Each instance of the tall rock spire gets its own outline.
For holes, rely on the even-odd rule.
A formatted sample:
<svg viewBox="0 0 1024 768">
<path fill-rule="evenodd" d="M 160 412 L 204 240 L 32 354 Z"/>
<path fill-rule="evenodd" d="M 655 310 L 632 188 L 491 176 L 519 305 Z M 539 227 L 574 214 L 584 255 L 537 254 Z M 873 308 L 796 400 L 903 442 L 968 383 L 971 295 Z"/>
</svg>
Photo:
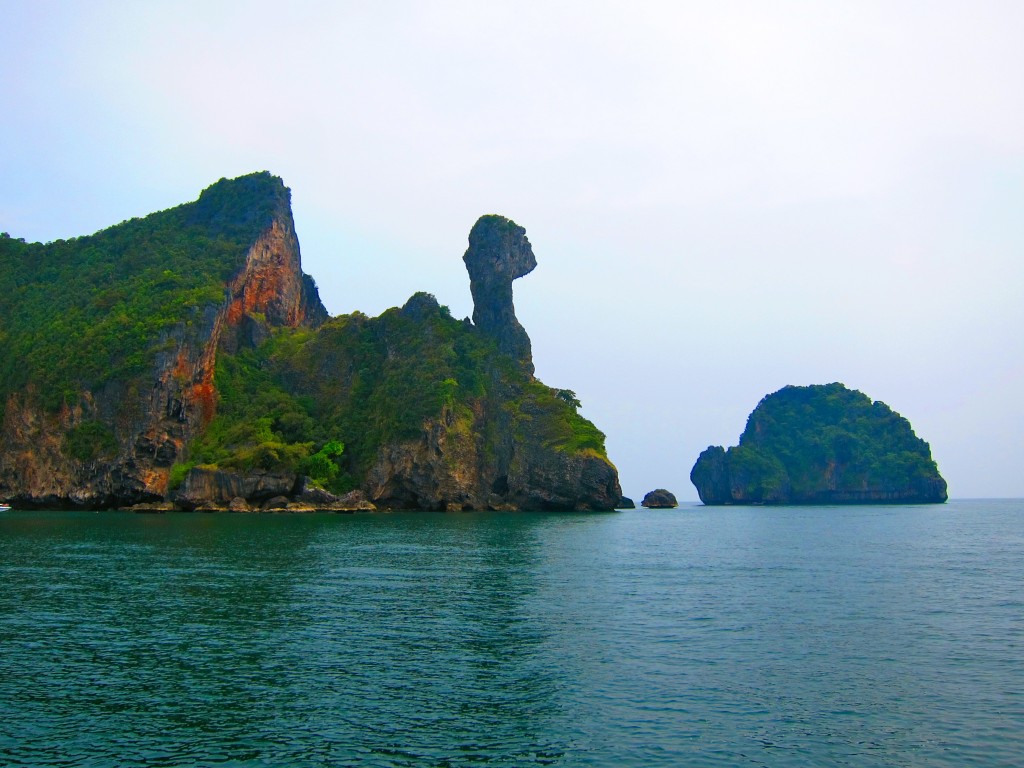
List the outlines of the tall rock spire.
<svg viewBox="0 0 1024 768">
<path fill-rule="evenodd" d="M 480 329 L 497 340 L 500 350 L 516 359 L 532 375 L 534 371 L 530 339 L 515 315 L 513 300 L 512 281 L 529 273 L 536 267 L 537 263 L 524 228 L 507 218 L 497 215 L 484 215 L 476 222 L 469 235 L 469 246 L 463 258 L 470 276 L 470 286 L 474 303 L 473 322 Z"/>
</svg>

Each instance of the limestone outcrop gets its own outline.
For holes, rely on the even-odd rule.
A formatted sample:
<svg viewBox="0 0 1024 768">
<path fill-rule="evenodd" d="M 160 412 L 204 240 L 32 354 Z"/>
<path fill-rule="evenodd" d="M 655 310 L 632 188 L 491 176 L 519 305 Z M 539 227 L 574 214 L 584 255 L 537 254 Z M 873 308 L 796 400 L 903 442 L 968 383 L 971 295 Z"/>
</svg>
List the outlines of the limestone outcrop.
<svg viewBox="0 0 1024 768">
<path fill-rule="evenodd" d="M 883 403 L 835 382 L 827 385 L 788 386 L 764 398 L 750 415 L 737 447 L 712 446 L 701 453 L 689 475 L 703 503 L 709 505 L 738 504 L 854 504 L 877 503 L 941 503 L 947 500 L 946 484 L 932 458 L 929 445 L 915 435 L 908 421 Z"/>
<path fill-rule="evenodd" d="M 71 393 L 59 409 L 46 408 L 34 382 L 6 394 L 0 431 L 0 496 L 20 506 L 104 508 L 163 500 L 169 492 L 170 468 L 185 455 L 186 447 L 213 420 L 217 401 L 214 375 L 218 352 L 258 344 L 273 327 L 318 326 L 328 317 L 311 279 L 301 272 L 299 249 L 286 189 L 280 179 L 261 173 L 230 181 L 223 180 L 204 191 L 197 202 L 151 216 L 156 221 L 173 218 L 172 231 L 214 230 L 222 239 L 235 235 L 237 260 L 219 299 L 184 307 L 160 307 L 163 312 L 179 312 L 180 321 L 168 324 L 145 343 L 141 357 L 147 367 L 129 376 L 111 378 Z M 227 224 L 236 220 L 240 203 L 259 220 L 246 222 L 253 235 L 247 242 Z M 104 439 L 82 451 L 72 450 L 76 434 L 102 434 Z M 99 249 L 116 236 L 105 232 L 80 240 Z M 175 255 L 168 253 L 165 274 L 174 275 Z M 128 247 L 124 269 L 131 269 L 133 243 Z M 74 366 L 75 360 L 60 360 L 59 365 Z M 152 288 L 159 301 L 160 284 Z"/>
<path fill-rule="evenodd" d="M 534 372 L 530 339 L 514 313 L 512 281 L 529 273 L 538 265 L 524 228 L 507 218 L 496 215 L 484 215 L 476 222 L 469 235 L 469 246 L 463 257 L 470 279 L 470 288 L 474 303 L 473 322 L 479 328 L 496 339 L 500 350 L 519 361 L 530 374 Z"/>
<path fill-rule="evenodd" d="M 259 173 L 211 185 L 196 201 L 71 241 L 43 245 L 0 236 L 0 289 L 13 295 L 3 338 L 25 363 L 0 367 L 0 500 L 36 507 L 123 508 L 152 513 L 175 509 L 201 511 L 354 511 L 378 507 L 441 510 L 494 509 L 609 510 L 622 499 L 616 470 L 605 453 L 604 435 L 582 415 L 572 391 L 549 388 L 535 378 L 529 337 L 515 316 L 511 283 L 537 266 L 525 229 L 502 216 L 483 216 L 472 229 L 464 257 L 474 301 L 473 322 L 456 320 L 432 296 L 423 293 L 373 319 L 357 312 L 329 319 L 311 278 L 303 274 L 287 188 L 271 174 Z"/>
<path fill-rule="evenodd" d="M 230 472 L 211 468 L 197 467 L 188 472 L 182 485 L 174 495 L 175 504 L 184 509 L 193 509 L 208 505 L 228 505 L 235 499 L 241 499 L 250 504 L 261 504 L 276 497 L 288 497 L 296 495 L 298 479 L 294 474 L 254 470 L 246 472 Z"/>
</svg>

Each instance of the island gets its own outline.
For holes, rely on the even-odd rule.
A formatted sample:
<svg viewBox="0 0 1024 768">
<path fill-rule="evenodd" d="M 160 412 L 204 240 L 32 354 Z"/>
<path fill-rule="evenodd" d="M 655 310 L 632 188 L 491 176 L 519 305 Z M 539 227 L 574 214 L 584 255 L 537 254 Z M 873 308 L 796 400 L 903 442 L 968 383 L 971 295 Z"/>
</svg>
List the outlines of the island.
<svg viewBox="0 0 1024 768">
<path fill-rule="evenodd" d="M 640 505 L 645 508 L 657 509 L 677 508 L 678 502 L 674 494 L 663 488 L 659 488 L 646 493 Z"/>
<path fill-rule="evenodd" d="M 5 296 L 4 355 L 0 363 L 0 499 L 21 507 L 162 510 L 357 510 L 378 508 L 425 510 L 613 510 L 622 498 L 617 471 L 606 454 L 604 433 L 578 412 L 580 404 L 572 390 L 549 387 L 535 377 L 529 337 L 515 316 L 511 283 L 537 266 L 525 229 L 501 215 L 484 215 L 472 228 L 464 257 L 474 303 L 473 319 L 458 320 L 429 293 L 416 293 L 404 304 L 373 318 L 357 312 L 329 318 L 312 277 L 303 273 L 288 191 L 280 177 L 261 172 L 212 184 L 193 202 L 117 225 L 89 236 L 42 244 L 0 234 L 0 291 Z"/>
<path fill-rule="evenodd" d="M 947 500 L 947 487 L 931 455 L 929 444 L 916 436 L 909 422 L 885 404 L 836 382 L 824 385 L 788 386 L 763 398 L 749 417 L 737 447 L 712 446 L 701 453 L 689 475 L 704 505 L 750 504 L 854 504 L 877 503 L 941 503 Z"/>
</svg>

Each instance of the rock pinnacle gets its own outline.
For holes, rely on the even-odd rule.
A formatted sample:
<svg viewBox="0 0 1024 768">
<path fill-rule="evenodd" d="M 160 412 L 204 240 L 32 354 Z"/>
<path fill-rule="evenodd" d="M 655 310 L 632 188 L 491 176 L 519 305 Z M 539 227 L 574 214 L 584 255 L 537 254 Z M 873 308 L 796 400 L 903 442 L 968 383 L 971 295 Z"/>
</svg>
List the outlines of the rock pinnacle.
<svg viewBox="0 0 1024 768">
<path fill-rule="evenodd" d="M 497 215 L 484 215 L 476 222 L 469 235 L 469 246 L 463 258 L 470 276 L 470 286 L 474 303 L 473 322 L 480 329 L 497 340 L 500 350 L 516 359 L 532 374 L 534 370 L 530 340 L 525 330 L 516 318 L 513 302 L 512 281 L 529 273 L 536 267 L 537 263 L 524 228 L 507 218 Z"/>
</svg>

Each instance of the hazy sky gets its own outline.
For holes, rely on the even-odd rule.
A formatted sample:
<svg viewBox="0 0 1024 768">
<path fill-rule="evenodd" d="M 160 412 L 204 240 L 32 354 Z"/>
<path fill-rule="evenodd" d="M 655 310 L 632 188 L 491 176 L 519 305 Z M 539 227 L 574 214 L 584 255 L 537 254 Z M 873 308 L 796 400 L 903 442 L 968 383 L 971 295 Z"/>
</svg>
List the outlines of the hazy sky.
<svg viewBox="0 0 1024 768">
<path fill-rule="evenodd" d="M 289 185 L 304 262 L 332 315 L 357 309 L 375 315 L 425 289 L 462 317 L 473 311 L 462 256 L 470 227 L 481 213 L 501 213 L 526 227 L 540 266 L 515 284 L 516 309 L 533 342 L 537 376 L 547 384 L 576 390 L 586 415 L 604 430 L 626 494 L 638 499 L 657 486 L 695 500 L 688 475 L 698 453 L 710 444 L 734 445 L 758 399 L 786 385 L 842 381 L 904 414 L 931 447 L 953 497 L 1024 495 L 1024 2 L 594 2 L 52 2 L 0 0 L 0 229 L 33 241 L 75 236 L 187 201 L 219 178 L 270 169 Z"/>
</svg>

